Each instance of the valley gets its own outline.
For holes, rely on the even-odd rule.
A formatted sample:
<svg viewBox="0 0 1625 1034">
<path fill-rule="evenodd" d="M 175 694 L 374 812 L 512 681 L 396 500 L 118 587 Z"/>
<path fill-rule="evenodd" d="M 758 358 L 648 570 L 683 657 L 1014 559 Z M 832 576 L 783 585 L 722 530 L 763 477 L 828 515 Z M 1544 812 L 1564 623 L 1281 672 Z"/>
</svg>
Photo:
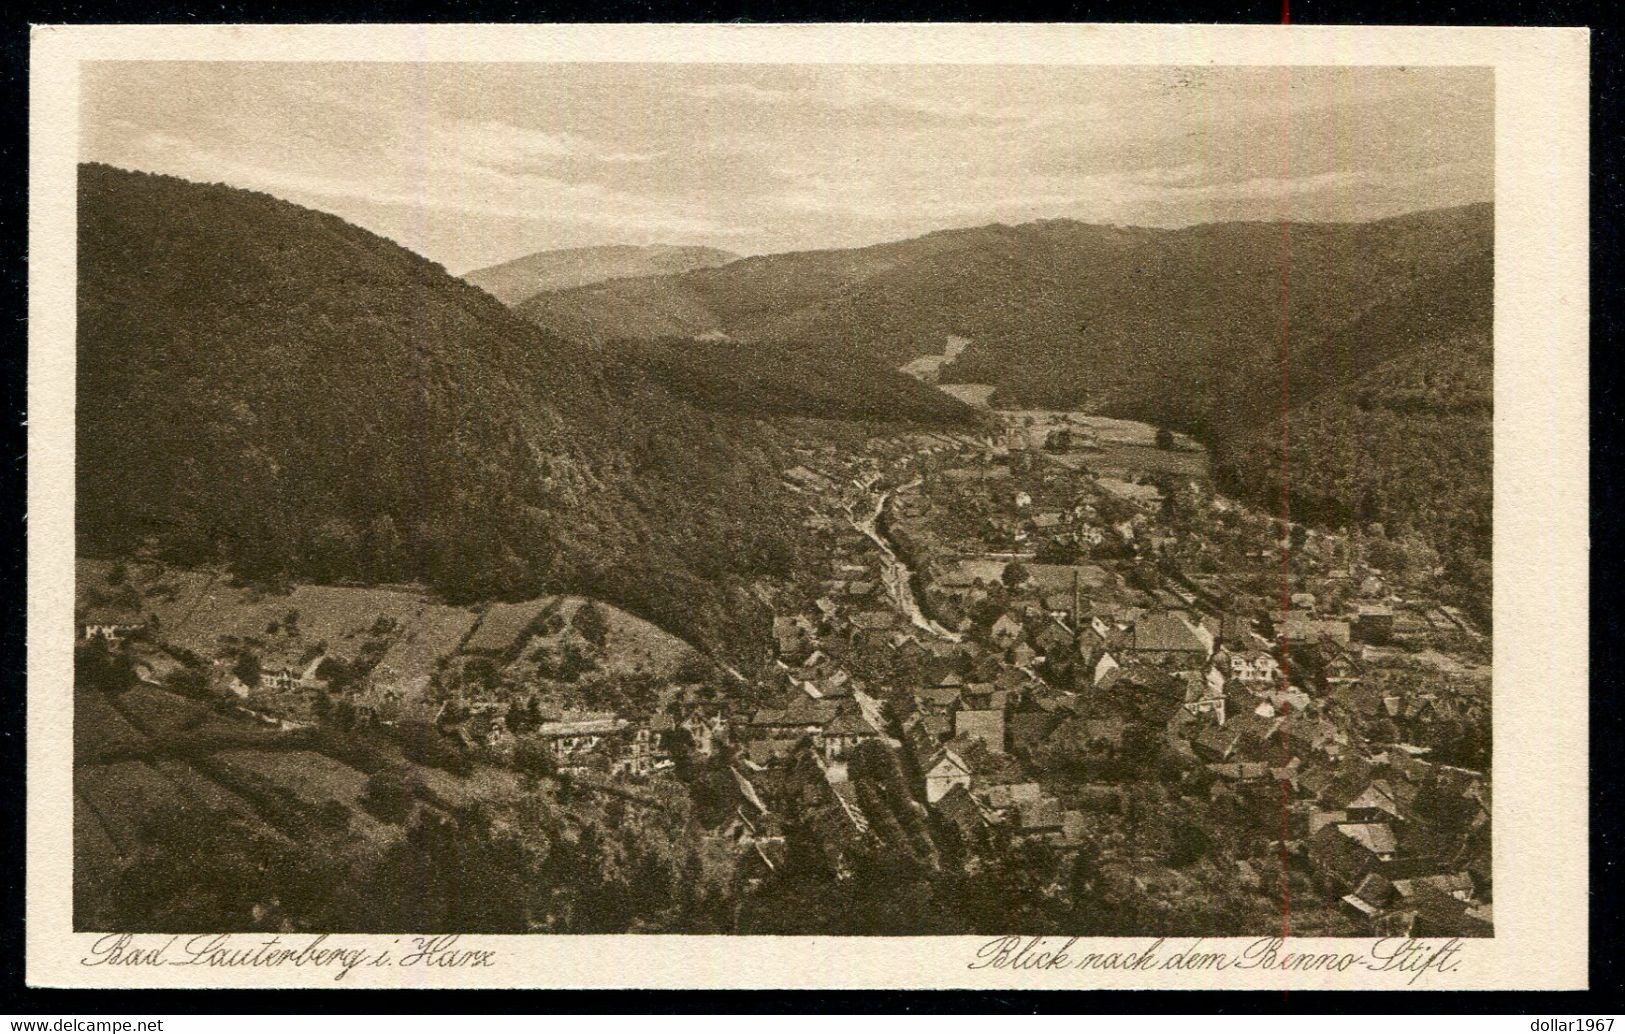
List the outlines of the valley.
<svg viewBox="0 0 1625 1034">
<path fill-rule="evenodd" d="M 1493 208 L 1479 204 L 1356 223 L 1218 223 L 1175 229 L 1090 225 L 1063 219 L 952 230 L 865 248 L 755 256 L 721 266 L 537 294 L 515 311 L 563 337 L 603 342 L 721 332 L 740 343 L 776 345 L 840 370 L 856 355 L 914 373 L 973 406 L 1012 410 L 1048 408 L 1139 420 L 1197 437 L 1213 452 L 1216 476 L 1228 492 L 1264 508 L 1278 509 L 1283 495 L 1279 442 L 1283 411 L 1294 428 L 1289 469 L 1305 473 L 1284 488 L 1294 513 L 1328 527 L 1375 521 L 1427 540 L 1452 569 L 1453 601 L 1487 623 L 1489 434 L 1488 387 L 1492 364 Z M 1289 271 L 1293 290 L 1283 298 L 1279 288 Z"/>
<path fill-rule="evenodd" d="M 82 929 L 600 933 L 1261 935 L 1279 929 L 1283 899 L 1301 935 L 1484 936 L 1491 934 L 1488 320 L 1487 209 L 1432 211 L 1375 223 L 1296 226 L 1304 299 L 1291 302 L 1302 369 L 1279 395 L 1276 227 L 1228 224 L 1167 231 L 1051 222 L 945 231 L 869 248 L 746 257 L 708 251 L 540 252 L 459 282 L 428 261 L 338 218 L 251 192 L 87 164 L 81 171 L 75 686 L 75 923 Z"/>
</svg>

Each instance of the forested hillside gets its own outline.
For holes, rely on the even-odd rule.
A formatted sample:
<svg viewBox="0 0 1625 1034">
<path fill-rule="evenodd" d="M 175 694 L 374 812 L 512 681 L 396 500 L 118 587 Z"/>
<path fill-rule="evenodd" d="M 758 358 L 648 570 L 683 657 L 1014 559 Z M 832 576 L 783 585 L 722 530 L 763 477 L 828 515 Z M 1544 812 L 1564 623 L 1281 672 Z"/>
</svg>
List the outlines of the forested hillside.
<svg viewBox="0 0 1625 1034">
<path fill-rule="evenodd" d="M 1231 490 L 1279 508 L 1285 479 L 1288 509 L 1295 520 L 1338 527 L 1382 522 L 1389 537 L 1416 542 L 1444 567 L 1462 603 L 1482 622 L 1489 623 L 1492 495 L 1493 325 L 1493 256 L 1487 234 L 1444 270 L 1400 282 L 1356 318 L 1320 336 L 1297 336 L 1288 326 L 1284 362 L 1280 345 L 1262 348 L 1223 377 L 1207 423 L 1218 478 Z M 1147 399 L 1141 413 L 1178 424 L 1185 415 Z M 1282 456 L 1283 412 L 1287 449 Z"/>
<path fill-rule="evenodd" d="M 872 421 L 909 421 L 929 424 L 973 426 L 977 416 L 967 405 L 859 351 L 837 347 L 818 351 L 772 342 L 746 342 L 665 338 L 657 340 L 620 339 L 606 344 L 606 352 L 630 364 L 668 390 L 705 410 L 769 416 L 786 415 Z"/>
<path fill-rule="evenodd" d="M 521 313 L 543 326 L 582 340 L 725 334 L 738 339 L 855 348 L 893 365 L 941 351 L 949 334 L 970 339 L 967 347 L 942 380 L 998 384 L 998 402 L 1063 406 L 1130 402 L 1149 392 L 1174 404 L 1207 403 L 1216 375 L 1262 346 L 1275 346 L 1284 315 L 1295 341 L 1319 340 L 1386 298 L 1450 269 L 1490 240 L 1490 208 L 1473 206 L 1358 224 L 1216 224 L 1172 230 L 1089 225 L 1064 220 L 948 231 L 869 248 L 762 256 L 670 276 L 633 278 L 539 295 L 520 307 Z"/>
<path fill-rule="evenodd" d="M 543 332 L 430 262 L 334 217 L 251 192 L 92 165 L 81 168 L 77 487 L 79 549 L 117 555 L 148 543 L 179 562 L 227 561 L 252 579 L 424 580 L 453 600 L 529 596 L 565 589 L 604 598 L 705 645 L 728 641 L 762 618 L 735 590 L 749 578 L 794 564 L 792 526 L 776 476 L 785 465 L 770 427 L 727 413 L 701 411 L 661 386 L 639 363 Z"/>
<path fill-rule="evenodd" d="M 1477 205 L 1356 224 L 1218 224 L 1171 230 L 1085 225 L 1065 220 L 944 232 L 872 248 L 759 257 L 717 268 L 538 295 L 519 309 L 533 321 L 579 340 L 716 332 L 804 352 L 834 370 L 854 351 L 890 365 L 941 352 L 949 336 L 970 340 L 964 351 L 941 368 L 940 381 L 994 384 L 993 405 L 1080 408 L 1145 420 L 1195 434 L 1212 446 L 1228 489 L 1276 509 L 1285 469 L 1297 518 L 1321 522 L 1383 521 L 1419 536 L 1441 555 L 1458 583 L 1477 586 L 1488 566 L 1493 209 Z M 1291 456 L 1282 467 L 1282 413 L 1287 412 Z"/>
</svg>

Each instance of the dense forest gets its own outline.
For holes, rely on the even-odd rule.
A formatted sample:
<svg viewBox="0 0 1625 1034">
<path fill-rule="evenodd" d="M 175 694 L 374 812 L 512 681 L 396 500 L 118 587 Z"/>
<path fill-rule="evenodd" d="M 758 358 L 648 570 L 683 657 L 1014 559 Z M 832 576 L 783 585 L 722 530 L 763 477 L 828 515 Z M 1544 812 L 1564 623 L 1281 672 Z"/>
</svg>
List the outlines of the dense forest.
<svg viewBox="0 0 1625 1034">
<path fill-rule="evenodd" d="M 868 248 L 766 255 L 666 276 L 630 278 L 536 295 L 517 310 L 537 324 L 574 339 L 697 337 L 716 331 L 740 340 L 785 342 L 812 349 L 856 349 L 891 365 L 943 351 L 948 336 L 968 338 L 968 346 L 943 372 L 943 382 L 994 383 L 1003 402 L 1063 407 L 1133 400 L 1150 389 L 1163 399 L 1207 402 L 1225 370 L 1278 342 L 1284 318 L 1294 341 L 1320 340 L 1384 301 L 1451 270 L 1490 242 L 1491 209 L 1481 204 L 1356 224 L 1213 224 L 1174 230 L 1092 225 L 1063 220 L 951 230 Z"/>
<path fill-rule="evenodd" d="M 1272 348 L 1231 376 L 1231 396 L 1248 402 L 1232 409 L 1216 407 L 1209 424 L 1217 477 L 1231 490 L 1280 508 L 1285 481 L 1287 507 L 1294 520 L 1337 526 L 1381 525 L 1389 542 L 1417 542 L 1444 571 L 1453 599 L 1486 625 L 1490 623 L 1493 460 L 1492 259 L 1487 241 L 1450 269 L 1408 286 L 1324 338 L 1289 344 L 1286 364 Z M 1281 400 L 1284 372 L 1288 405 Z"/>
<path fill-rule="evenodd" d="M 769 426 L 716 405 L 701 410 L 680 396 L 698 391 L 652 361 L 547 334 L 431 262 L 337 218 L 252 192 L 88 165 L 80 178 L 77 499 L 79 549 L 91 555 L 155 548 L 180 563 L 227 561 L 249 579 L 423 580 L 452 600 L 521 597 L 566 589 L 612 601 L 706 647 L 753 640 L 763 617 L 738 589 L 744 581 L 794 564 L 793 516 L 777 476 L 788 465 Z M 797 409 L 760 398 L 799 385 L 782 376 L 754 380 L 759 410 Z M 965 418 L 940 404 L 892 413 L 937 420 Z M 871 416 L 887 408 L 872 396 L 860 405 Z"/>
<path fill-rule="evenodd" d="M 974 427 L 978 421 L 976 410 L 931 386 L 903 374 L 858 350 L 836 348 L 818 351 L 772 342 L 739 342 L 668 338 L 651 341 L 621 338 L 604 346 L 607 353 L 632 366 L 670 392 L 707 411 L 884 422 L 901 420 L 932 425 Z"/>
</svg>

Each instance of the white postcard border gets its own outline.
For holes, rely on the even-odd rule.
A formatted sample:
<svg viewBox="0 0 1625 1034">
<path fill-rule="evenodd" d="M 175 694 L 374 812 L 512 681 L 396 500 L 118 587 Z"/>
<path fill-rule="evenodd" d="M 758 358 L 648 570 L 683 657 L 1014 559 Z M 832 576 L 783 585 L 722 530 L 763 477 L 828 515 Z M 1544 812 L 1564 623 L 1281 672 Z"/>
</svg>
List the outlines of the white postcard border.
<svg viewBox="0 0 1625 1034">
<path fill-rule="evenodd" d="M 30 140 L 27 981 L 32 985 L 75 987 L 976 988 L 1294 988 L 1559 989 L 1586 986 L 1588 859 L 1588 33 L 1582 29 L 1094 25 L 504 26 L 174 26 L 36 27 L 32 42 Z M 1496 937 L 1463 943 L 1455 968 L 1418 977 L 1363 968 L 1329 971 L 1048 968 L 1016 970 L 972 967 L 984 938 L 585 936 L 463 937 L 457 947 L 495 951 L 493 966 L 400 967 L 410 937 L 334 935 L 327 946 L 391 952 L 396 964 L 358 966 L 337 980 L 332 968 L 87 967 L 97 935 L 72 932 L 71 899 L 75 188 L 78 62 L 90 60 L 471 61 L 1221 65 L 1482 65 L 1496 70 L 1494 851 Z M 1153 940 L 1124 938 L 1076 942 L 1070 953 L 1145 951 Z M 1291 939 L 1283 951 L 1333 954 L 1372 946 L 1363 942 Z M 1242 951 L 1253 938 L 1205 941 L 1202 950 Z M 1189 943 L 1170 939 L 1161 949 L 1164 960 Z M 314 937 L 287 937 L 294 948 Z"/>
</svg>

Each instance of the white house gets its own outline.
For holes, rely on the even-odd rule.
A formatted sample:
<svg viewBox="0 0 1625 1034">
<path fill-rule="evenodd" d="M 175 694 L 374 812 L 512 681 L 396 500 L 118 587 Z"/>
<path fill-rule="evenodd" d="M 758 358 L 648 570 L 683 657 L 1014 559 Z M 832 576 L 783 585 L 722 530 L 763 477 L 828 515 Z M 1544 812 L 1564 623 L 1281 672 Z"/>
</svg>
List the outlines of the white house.
<svg viewBox="0 0 1625 1034">
<path fill-rule="evenodd" d="M 1101 684 L 1112 671 L 1120 669 L 1120 665 L 1109 652 L 1104 651 L 1097 662 L 1093 674 L 1093 684 L 1097 686 Z"/>
<path fill-rule="evenodd" d="M 1226 701 L 1223 691 L 1224 679 L 1216 668 L 1210 668 L 1204 673 L 1191 672 L 1186 675 L 1186 689 L 1184 701 L 1184 709 L 1194 717 L 1210 714 L 1219 726 L 1226 724 Z"/>
<path fill-rule="evenodd" d="M 962 786 L 969 790 L 971 782 L 971 771 L 962 759 L 952 750 L 944 749 L 928 770 L 925 777 L 926 785 L 927 803 L 936 803 L 955 786 Z"/>
<path fill-rule="evenodd" d="M 1275 657 L 1265 651 L 1247 651 L 1230 654 L 1230 677 L 1242 683 L 1276 683 L 1280 676 L 1280 666 Z"/>
</svg>

